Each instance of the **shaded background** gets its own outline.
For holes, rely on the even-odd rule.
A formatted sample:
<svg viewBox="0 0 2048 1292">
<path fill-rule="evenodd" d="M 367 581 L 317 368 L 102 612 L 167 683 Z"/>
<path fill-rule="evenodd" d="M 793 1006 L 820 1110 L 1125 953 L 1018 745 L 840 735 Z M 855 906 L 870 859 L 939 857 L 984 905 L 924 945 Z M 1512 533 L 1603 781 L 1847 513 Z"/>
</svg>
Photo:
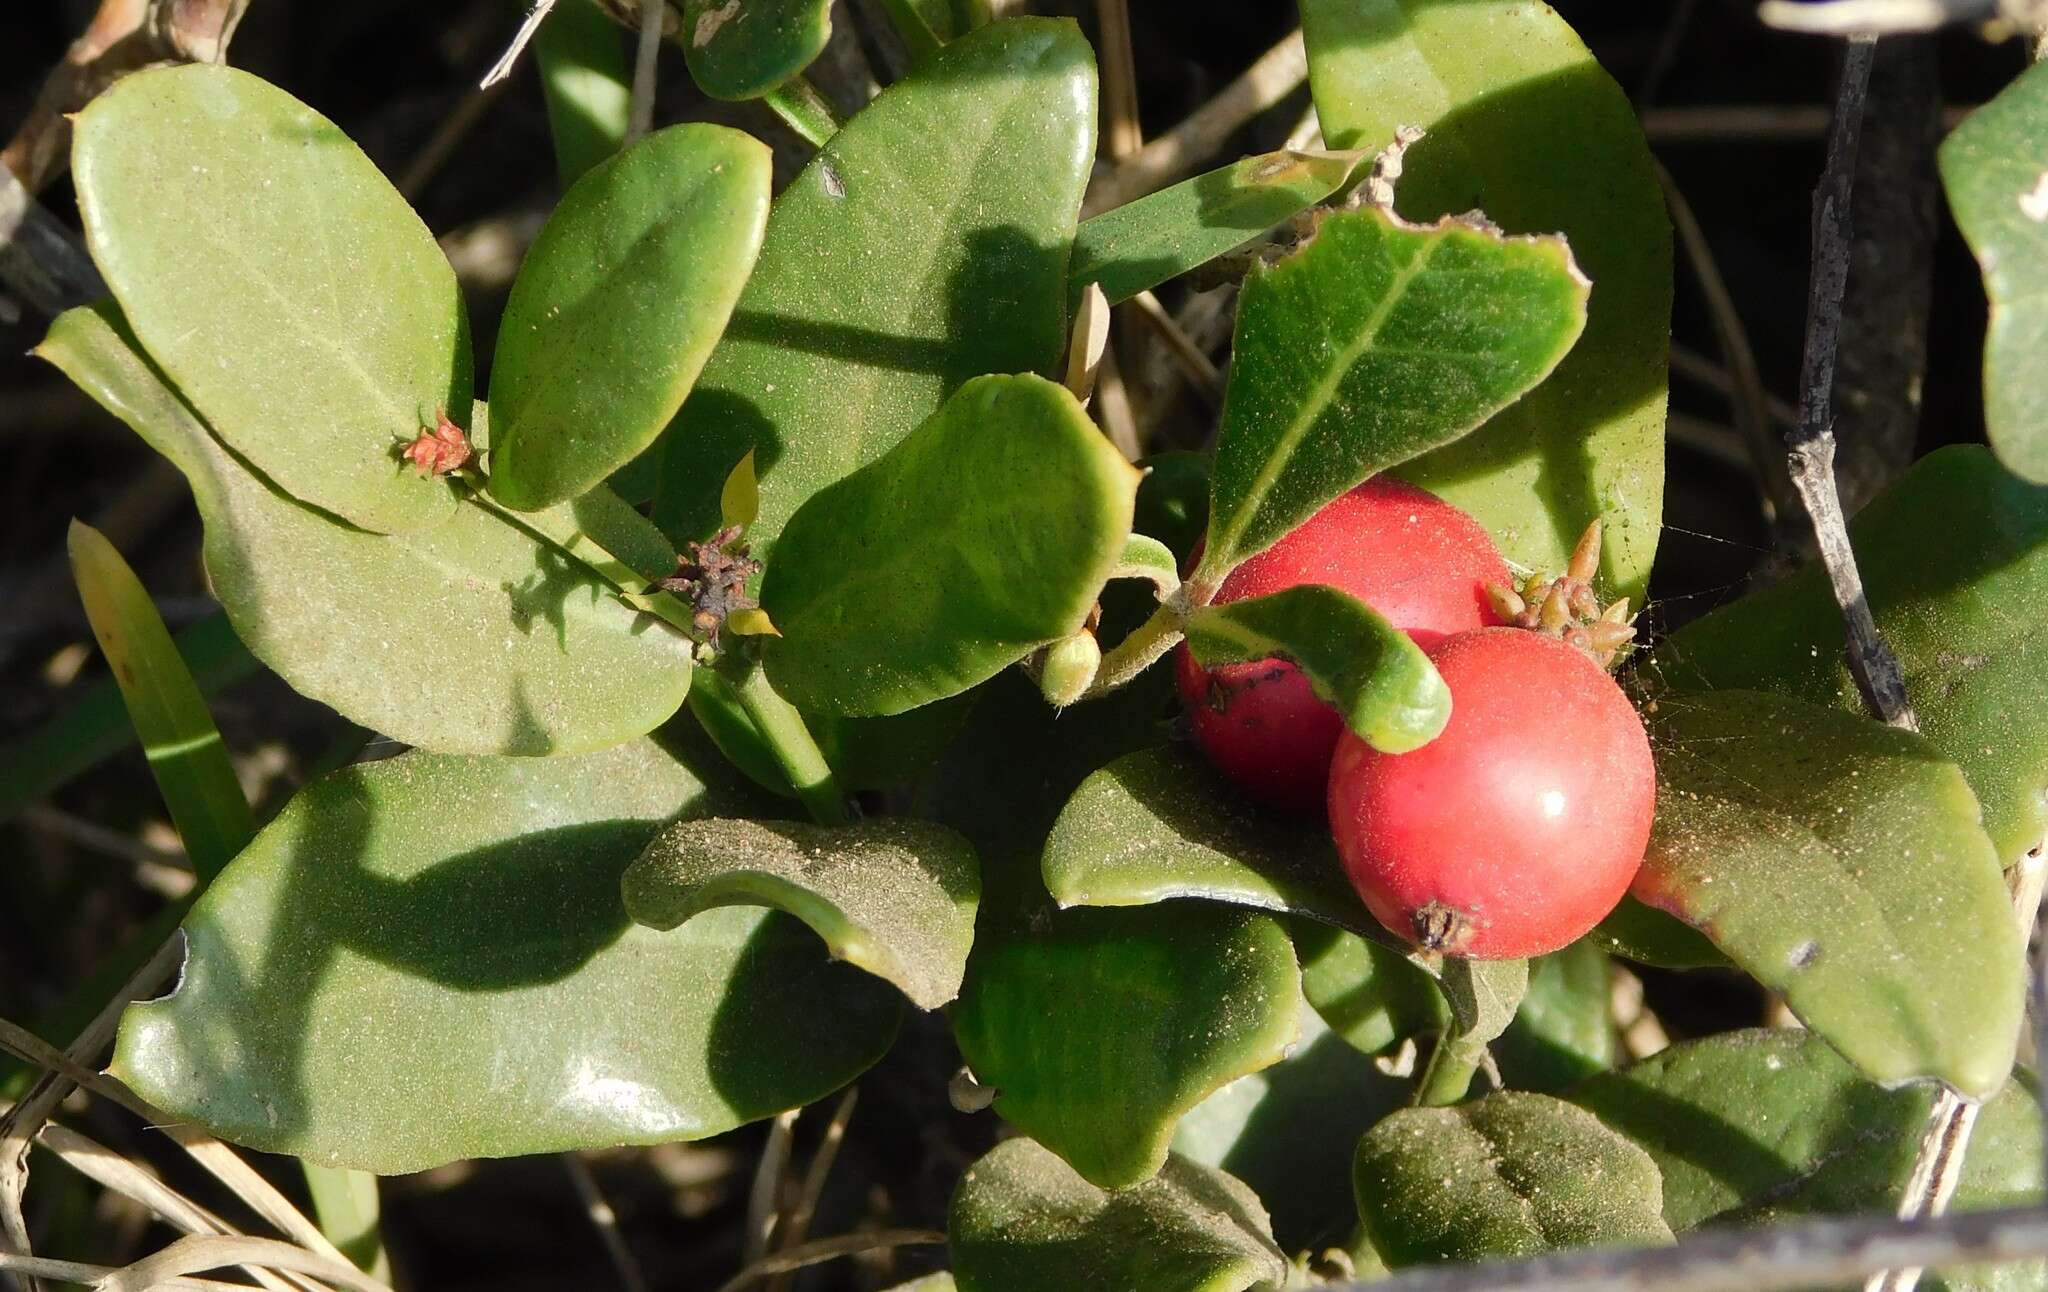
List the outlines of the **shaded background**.
<svg viewBox="0 0 2048 1292">
<path fill-rule="evenodd" d="M 338 122 L 410 195 L 459 268 L 485 362 L 510 274 L 558 192 L 548 128 L 530 55 L 500 94 L 479 100 L 473 86 L 517 25 L 513 0 L 357 0 L 345 5 L 253 0 L 230 60 L 279 84 Z M 1747 0 L 1635 4 L 1583 0 L 1557 4 L 1641 108 L 1653 149 L 1696 214 L 1773 397 L 1794 401 L 1804 323 L 1810 190 L 1818 173 L 1838 46 L 1761 29 Z M 175 630 L 212 610 L 198 563 L 198 522 L 179 476 L 50 369 L 25 356 L 48 320 L 0 297 L 0 744 L 30 730 L 103 672 L 64 563 L 64 527 L 76 515 L 103 529 L 136 567 Z M 1890 204 L 1885 219 L 1932 222 L 1932 258 L 1861 267 L 1853 284 L 1887 342 L 1872 355 L 1867 392 L 1844 391 L 1840 403 L 1881 425 L 1880 452 L 1844 464 L 1851 506 L 1907 460 L 1940 444 L 1981 439 L 1978 362 L 1986 309 L 1975 268 L 1925 175 L 1913 175 L 1917 123 L 1985 101 L 2024 66 L 2024 50 L 1959 33 L 1896 46 L 1874 92 L 1871 151 L 1857 203 Z M 185 882 L 142 758 L 131 750 L 0 826 L 0 1017 L 34 1021 Z M 1683 374 L 1673 377 L 1667 516 L 1648 619 L 1657 631 L 1694 616 L 1794 558 L 1802 537 L 1772 525 L 1728 400 L 1714 388 L 1721 362 L 1712 321 L 1681 250 L 1673 331 Z M 386 1233 L 402 1287 L 509 1290 L 617 1285 L 562 1165 L 550 1158 L 459 1165 L 386 1183 Z M 939 1226 L 952 1181 L 993 1136 L 991 1119 L 949 1113 L 941 1085 L 957 1061 L 941 1025 L 914 1017 L 896 1054 L 859 1082 L 859 1103 L 813 1233 L 831 1234 L 863 1224 Z M 655 1287 L 714 1287 L 737 1268 L 746 1195 L 763 1134 L 758 1126 L 704 1144 L 591 1155 L 597 1176 Z M 1295 23 L 1292 4 L 1228 0 L 1131 0 L 1145 134 L 1161 134 L 1220 88 Z M 321 767 L 356 753 L 362 733 L 265 674 L 220 695 L 213 707 L 263 816 Z M 42 1158 L 28 1200 L 41 1251 L 117 1263 L 168 1241 L 137 1212 Z M 47 71 L 92 14 L 87 0 L 33 1 L 0 11 L 0 139 L 14 131 Z M 1757 1022 L 1763 1002 L 1733 979 L 1648 977 L 1650 1001 L 1677 1037 Z M 709 103 L 695 92 L 674 49 L 664 48 L 659 121 L 721 119 L 775 142 L 783 179 L 806 153 L 763 107 Z M 931 1266 L 939 1254 L 917 1249 L 806 1274 L 803 1288 L 880 1288 Z M 122 1116 L 76 1104 L 91 1134 L 152 1157 L 174 1183 L 214 1195 Z M 1200 444 L 1214 417 L 1183 392 L 1146 415 L 1159 447 Z M 1276 146 L 1306 109 L 1305 89 L 1244 128 L 1225 157 Z M 865 5 L 841 2 L 837 56 L 887 74 L 891 49 L 855 35 Z M 1141 398 L 1167 366 L 1129 332 L 1118 342 Z M 796 1137 L 801 1162 L 827 1117 L 808 1115 Z M 59 181 L 43 201 L 73 222 L 69 184 Z M 1032 5 L 1092 23 L 1092 2 Z M 1931 281 L 1924 327 L 1913 302 Z M 1911 369 L 1924 337 L 1924 380 Z"/>
</svg>

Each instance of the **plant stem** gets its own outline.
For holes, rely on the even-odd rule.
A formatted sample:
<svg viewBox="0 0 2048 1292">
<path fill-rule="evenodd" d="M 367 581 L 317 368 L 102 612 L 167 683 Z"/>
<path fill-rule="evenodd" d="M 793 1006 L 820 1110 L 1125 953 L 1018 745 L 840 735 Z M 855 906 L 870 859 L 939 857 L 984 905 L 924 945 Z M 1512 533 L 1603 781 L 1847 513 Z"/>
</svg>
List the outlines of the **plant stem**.
<svg viewBox="0 0 2048 1292">
<path fill-rule="evenodd" d="M 624 143 L 630 145 L 646 135 L 652 126 L 657 78 L 658 58 L 666 9 L 665 0 L 642 0 L 628 122 Z"/>
<path fill-rule="evenodd" d="M 1477 1055 L 1457 1037 L 1446 1032 L 1438 1041 L 1418 1082 L 1413 1101 L 1416 1107 L 1446 1107 L 1462 1101 L 1470 1090 L 1471 1081 L 1479 1066 L 1478 1054 L 1484 1054 L 1485 1046 L 1477 1047 Z"/>
<path fill-rule="evenodd" d="M 1126 684 L 1172 649 L 1183 637 L 1183 615 L 1173 604 L 1161 606 L 1142 624 L 1104 656 L 1095 680 L 1081 698 L 1085 700 L 1098 697 Z"/>
<path fill-rule="evenodd" d="M 743 708 L 753 720 L 804 805 L 819 824 L 844 824 L 853 819 L 846 797 L 799 712 L 775 691 L 757 662 L 749 665 L 736 687 Z"/>
<path fill-rule="evenodd" d="M 769 93 L 763 100 L 797 135 L 815 147 L 822 147 L 839 129 L 842 124 L 832 106 L 806 77 L 799 75 Z"/>
</svg>

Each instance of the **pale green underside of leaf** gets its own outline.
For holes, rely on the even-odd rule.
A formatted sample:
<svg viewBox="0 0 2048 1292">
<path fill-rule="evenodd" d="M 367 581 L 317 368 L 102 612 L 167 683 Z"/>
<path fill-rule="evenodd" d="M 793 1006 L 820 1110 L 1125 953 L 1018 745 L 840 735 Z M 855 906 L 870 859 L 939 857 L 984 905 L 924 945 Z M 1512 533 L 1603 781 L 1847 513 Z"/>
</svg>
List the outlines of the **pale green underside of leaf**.
<svg viewBox="0 0 2048 1292">
<path fill-rule="evenodd" d="M 1248 157 L 1087 219 L 1078 228 L 1070 275 L 1073 297 L 1090 283 L 1101 285 L 1110 304 L 1116 304 L 1200 266 L 1251 241 L 1316 204 L 1344 186 L 1363 154 L 1282 151 Z"/>
<path fill-rule="evenodd" d="M 1544 384 L 1460 443 L 1404 466 L 1399 473 L 1441 495 L 1487 525 L 1511 563 L 1538 570 L 1561 571 L 1581 530 L 1597 513 L 1607 522 L 1602 572 L 1609 590 L 1640 602 L 1656 548 L 1662 512 L 1664 424 L 1673 275 L 1670 227 L 1649 149 L 1627 98 L 1552 7 L 1513 0 L 1304 0 L 1302 11 L 1313 96 L 1325 137 L 1333 147 L 1378 150 L 1405 124 L 1430 132 L 1405 158 L 1396 208 L 1415 220 L 1479 209 L 1511 233 L 1562 233 L 1594 286 L 1585 335 Z"/>
<path fill-rule="evenodd" d="M 1213 586 L 1237 563 L 1267 548 L 1333 499 L 1369 476 L 1461 437 L 1541 380 L 1571 348 L 1584 323 L 1588 287 L 1562 240 L 1512 239 L 1457 222 L 1414 228 L 1371 208 L 1331 215 L 1302 251 L 1246 280 L 1238 311 L 1230 380 L 1215 457 L 1208 538 L 1199 577 Z"/>
<path fill-rule="evenodd" d="M 651 730 L 677 711 L 689 686 L 691 645 L 680 634 L 618 602 L 615 589 L 563 549 L 475 501 L 463 504 L 448 523 L 418 535 L 379 535 L 357 529 L 287 499 L 226 451 L 103 314 L 78 309 L 60 318 L 38 351 L 175 463 L 191 484 L 206 526 L 205 555 L 214 590 L 249 649 L 299 691 L 363 725 L 409 744 L 459 753 L 568 753 L 606 747 Z"/>
<path fill-rule="evenodd" d="M 1202 903 L 1178 902 L 1138 910 L 1054 912 L 1028 930 L 981 928 L 961 999 L 951 1011 L 956 1041 L 978 1080 L 998 1091 L 993 1108 L 1005 1119 L 1062 1156 L 1084 1177 L 1102 1188 L 1123 1188 L 1157 1173 L 1178 1118 L 1228 1081 L 1276 1062 L 1295 1041 L 1300 998 L 1299 975 L 1287 936 L 1271 917 Z"/>
<path fill-rule="evenodd" d="M 1529 1256 L 1570 1247 L 1664 1245 L 1673 1237 L 1662 1217 L 1661 1177 L 1652 1157 L 1581 1109 L 1545 1095 L 1505 1091 L 1455 1108 L 1417 1108 L 1398 1111 L 1376 1125 L 1359 1143 L 1354 1178 L 1362 1220 L 1374 1247 L 1394 1269 L 1421 1263 Z"/>
<path fill-rule="evenodd" d="M 924 425 L 882 457 L 816 495 L 790 521 L 762 584 L 762 603 L 782 634 L 765 646 L 765 666 L 778 691 L 802 709 L 858 715 L 892 715 L 964 692 L 1043 645 L 1079 631 L 1124 551 L 1139 477 L 1065 389 L 1036 376 L 986 376 L 970 381 Z"/>
<path fill-rule="evenodd" d="M 1277 1285 L 1286 1272 L 1285 1258 L 1272 1241 L 1266 1212 L 1250 1188 L 1225 1173 L 1174 1156 L 1157 1177 L 1129 1189 L 1109 1193 L 1088 1182 L 1042 1145 L 1021 1137 L 1002 1143 L 968 1169 L 955 1193 L 948 1224 L 957 1285 L 964 1292 L 1071 1292 L 1078 1289 L 1144 1289 L 1148 1292 L 1242 1292 L 1255 1286 Z"/>
<path fill-rule="evenodd" d="M 1617 1053 L 1616 1030 L 1610 1007 L 1612 989 L 1608 957 L 1592 939 L 1582 939 L 1563 950 L 1530 960 L 1527 989 L 1512 1023 L 1491 1047 L 1508 1087 L 1552 1094 L 1613 1065 Z"/>
<path fill-rule="evenodd" d="M 1740 966 L 1783 997 L 1802 1020 L 1874 1079 L 1886 1083 L 1938 1077 L 1972 1098 L 1986 1096 L 2003 1084 L 2013 1060 L 2024 997 L 2023 952 L 1994 850 L 1977 823 L 1977 805 L 1960 773 L 1920 737 L 1851 715 L 1760 692 L 1731 691 L 1661 696 L 1652 719 L 1659 775 L 1657 816 L 1635 894 L 1698 927 Z"/>
<path fill-rule="evenodd" d="M 73 165 L 89 246 L 120 307 L 154 360 L 230 446 L 291 496 L 379 532 L 421 532 L 450 521 L 455 495 L 444 482 L 418 478 L 396 452 L 444 409 L 458 414 L 470 406 L 471 362 L 468 324 L 453 271 L 426 227 L 362 152 L 333 123 L 259 78 L 223 65 L 192 65 L 137 73 L 96 98 L 78 120 Z"/>
<path fill-rule="evenodd" d="M 1895 1207 L 1913 1167 L 1933 1096 L 1927 1089 L 1886 1090 L 1862 1077 L 1823 1040 L 1800 1030 L 1752 1030 L 1684 1042 L 1621 1071 L 1596 1077 L 1577 1087 L 1569 1097 L 1648 1150 L 1663 1172 L 1665 1219 L 1680 1233 L 1702 1225 L 1777 1224 L 1808 1216 L 1883 1212 Z M 1956 1211 L 2035 1204 L 2041 1199 L 2040 1114 L 2028 1080 L 2010 1083 L 1986 1103 L 1977 1118 L 1952 1205 Z M 1954 1292 L 2013 1292 L 2040 1286 L 2048 1265 L 2038 1262 L 2001 1270 L 1929 1272 L 1926 1287 Z"/>
<path fill-rule="evenodd" d="M 188 957 L 176 991 L 126 1013 L 112 1071 L 157 1106 L 247 1146 L 386 1173 L 418 1170 L 456 1159 L 700 1138 L 820 1098 L 870 1065 L 891 1043 L 899 1007 L 892 988 L 828 958 L 812 933 L 779 912 L 714 911 L 667 935 L 631 926 L 618 895 L 619 875 L 667 817 L 737 805 L 656 744 L 644 741 L 564 760 L 484 759 L 416 753 L 339 772 L 303 790 L 208 891 L 187 921 Z"/>
<path fill-rule="evenodd" d="M 1356 1050 L 1376 1056 L 1406 1038 L 1443 1029 L 1450 1023 L 1449 1008 L 1433 977 L 1397 950 L 1327 925 L 1297 922 L 1293 929 L 1307 1001 L 1324 1022 Z"/>
<path fill-rule="evenodd" d="M 623 466 L 653 442 L 681 404 L 719 339 L 759 251 L 769 205 L 771 162 L 766 146 L 728 127 L 691 122 L 652 133 L 587 173 L 565 195 L 525 258 L 506 304 L 492 371 L 491 401 L 496 415 L 489 490 L 501 502 L 527 512 L 577 497 Z"/>
<path fill-rule="evenodd" d="M 2036 483 L 2048 483 L 2048 373 L 2040 359 L 2048 350 L 2048 150 L 2048 68 L 2036 64 L 1956 128 L 1938 151 L 1941 173 L 1956 220 L 1979 260 L 1991 309 L 1984 359 L 1985 426 L 1992 446 L 2009 469 Z"/>
<path fill-rule="evenodd" d="M 730 905 L 775 906 L 800 918 L 825 941 L 834 956 L 896 984 L 920 1009 L 935 1009 L 956 997 L 972 941 L 980 888 L 978 863 L 968 842 L 942 826 L 910 818 L 879 818 L 844 827 L 723 819 L 684 821 L 665 829 L 626 873 L 623 883 L 625 906 L 635 922 L 659 929 L 673 929 L 707 910 Z"/>
<path fill-rule="evenodd" d="M 976 374 L 1050 371 L 1063 347 L 1066 264 L 1095 137 L 1093 53 L 1073 25 L 1040 18 L 992 23 L 953 43 L 856 114 L 776 201 L 759 262 L 719 347 L 666 435 L 655 517 L 673 537 L 703 537 L 716 527 L 721 484 L 750 448 L 761 473 L 761 514 L 749 534 L 757 556 L 768 556 L 783 527 L 806 498 L 882 455 L 935 412 L 947 396 Z"/>
<path fill-rule="evenodd" d="M 1982 446 L 1956 446 L 1929 455 L 1858 515 L 1851 529 L 1869 602 L 1887 644 L 1899 658 L 1922 733 L 1963 771 L 1983 807 L 1985 828 L 2008 866 L 2048 836 L 2048 716 L 2048 634 L 2041 633 L 2034 608 L 2048 601 L 2048 489 L 2028 485 L 2002 468 Z M 1816 566 L 1707 616 L 1661 643 L 1642 674 L 1661 688 L 1737 687 L 1772 690 L 1859 714 L 1866 710 L 1845 663 L 1842 621 L 1822 572 Z"/>
<path fill-rule="evenodd" d="M 1254 662 L 1278 656 L 1296 664 L 1308 678 L 1315 694 L 1338 709 L 1350 730 L 1374 748 L 1389 754 L 1408 753 L 1439 736 L 1451 715 L 1451 693 L 1419 645 L 1356 597 L 1324 585 L 1302 585 L 1265 596 L 1202 608 L 1186 622 L 1187 645 L 1203 666 Z"/>
<path fill-rule="evenodd" d="M 1196 897 L 1306 917 L 1383 941 L 1391 939 L 1364 906 L 1346 878 L 1325 825 L 1283 819 L 1254 805 L 1190 748 L 1171 746 L 1124 755 L 1089 776 L 1065 804 L 1045 843 L 1041 872 L 1048 891 L 1062 907 L 1136 907 L 1175 898 Z"/>
</svg>

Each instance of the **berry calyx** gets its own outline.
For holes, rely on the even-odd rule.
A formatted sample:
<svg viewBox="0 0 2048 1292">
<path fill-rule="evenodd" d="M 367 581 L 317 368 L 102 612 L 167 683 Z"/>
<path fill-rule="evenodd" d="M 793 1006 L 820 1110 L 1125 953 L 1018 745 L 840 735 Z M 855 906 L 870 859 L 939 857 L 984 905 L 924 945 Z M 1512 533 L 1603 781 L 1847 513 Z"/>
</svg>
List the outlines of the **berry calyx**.
<svg viewBox="0 0 2048 1292">
<path fill-rule="evenodd" d="M 1428 949 L 1474 958 L 1522 958 L 1558 950 L 1584 935 L 1618 903 L 1635 875 L 1647 846 L 1655 804 L 1655 777 L 1648 738 L 1633 705 L 1588 653 L 1543 633 L 1500 626 L 1461 634 L 1439 643 L 1430 656 L 1452 694 L 1452 718 L 1438 739 L 1408 754 L 1383 755 L 1347 731 L 1340 737 L 1327 787 L 1330 826 L 1348 875 L 1373 915 L 1395 935 Z"/>
<path fill-rule="evenodd" d="M 1503 621 L 1486 594 L 1488 584 L 1508 585 L 1513 579 L 1486 531 L 1466 514 L 1421 488 L 1380 476 L 1337 498 L 1271 548 L 1236 568 L 1217 591 L 1216 604 L 1261 596 L 1303 584 L 1326 584 L 1358 597 L 1427 649 L 1450 635 Z M 1331 755 L 1345 726 L 1337 711 L 1314 695 L 1304 674 L 1281 658 L 1203 669 L 1184 644 L 1176 653 L 1177 683 L 1192 730 L 1213 764 L 1263 803 L 1286 812 L 1317 812 L 1324 802 Z"/>
<path fill-rule="evenodd" d="M 1602 537 L 1602 524 L 1596 517 L 1579 538 L 1564 575 L 1554 579 L 1533 576 L 1518 589 L 1505 583 L 1489 584 L 1486 592 L 1502 623 L 1554 637 L 1592 656 L 1604 668 L 1611 668 L 1622 650 L 1636 636 L 1626 597 L 1604 607 L 1598 600 L 1591 583 L 1599 568 Z"/>
</svg>

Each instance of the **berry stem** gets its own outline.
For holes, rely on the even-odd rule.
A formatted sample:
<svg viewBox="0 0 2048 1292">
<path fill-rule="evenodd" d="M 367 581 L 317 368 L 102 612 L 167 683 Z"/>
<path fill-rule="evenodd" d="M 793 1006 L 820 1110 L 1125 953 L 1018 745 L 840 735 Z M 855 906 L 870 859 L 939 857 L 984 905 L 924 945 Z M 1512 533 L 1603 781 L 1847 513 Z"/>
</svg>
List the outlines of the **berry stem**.
<svg viewBox="0 0 2048 1292">
<path fill-rule="evenodd" d="M 1094 681 L 1080 698 L 1084 700 L 1098 697 L 1123 686 L 1170 651 L 1183 637 L 1184 612 L 1171 601 L 1162 605 L 1142 624 L 1104 656 Z"/>
<path fill-rule="evenodd" d="M 749 663 L 735 685 L 742 706 L 752 719 L 804 805 L 819 825 L 848 824 L 854 819 L 846 796 L 799 712 L 774 690 L 759 663 Z"/>
</svg>

